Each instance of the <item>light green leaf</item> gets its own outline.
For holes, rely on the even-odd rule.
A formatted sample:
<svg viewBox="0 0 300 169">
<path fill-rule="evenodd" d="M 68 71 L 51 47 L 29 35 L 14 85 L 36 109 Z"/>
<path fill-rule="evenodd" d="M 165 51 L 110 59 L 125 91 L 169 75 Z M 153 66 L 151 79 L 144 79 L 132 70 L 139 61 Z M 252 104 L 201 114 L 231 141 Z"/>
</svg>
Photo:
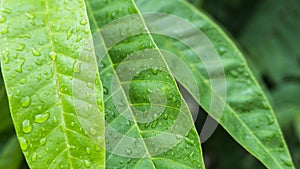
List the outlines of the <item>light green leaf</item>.
<svg viewBox="0 0 300 169">
<path fill-rule="evenodd" d="M 204 168 L 199 139 L 190 114 L 186 105 L 179 92 L 175 82 L 168 69 L 164 60 L 148 32 L 142 19 L 132 0 L 114 0 L 110 1 L 102 0 L 86 0 L 92 29 L 95 34 L 94 44 L 101 49 L 96 50 L 101 60 L 99 69 L 104 88 L 105 112 L 107 125 L 106 132 L 107 168 L 200 168 Z M 109 51 L 104 57 L 105 51 Z M 118 21 L 113 22 L 111 21 L 118 19 Z M 148 117 L 143 120 L 143 116 Z M 124 16 L 125 19 L 119 19 Z M 169 131 L 173 128 L 173 132 Z"/>
<path fill-rule="evenodd" d="M 102 96 L 102 88 L 98 73 L 85 6 L 84 1 L 36 0 L 2 0 L 0 17 L 1 43 L 1 66 L 6 88 L 12 116 L 20 145 L 28 163 L 31 168 L 104 168 L 105 163 L 104 134 L 104 122 Z"/>
<path fill-rule="evenodd" d="M 273 111 L 263 92 L 249 69 L 245 60 L 242 54 L 234 44 L 219 27 L 204 14 L 193 7 L 185 1 L 181 0 L 174 0 L 164 1 L 154 0 L 150 1 L 144 0 L 137 0 L 137 4 L 142 12 L 164 12 L 178 16 L 192 23 L 196 26 L 207 36 L 218 52 L 225 71 L 227 88 L 226 105 L 220 123 L 236 141 L 257 158 L 268 168 L 294 168 L 292 160 Z M 160 48 L 166 49 L 178 55 L 191 69 L 199 87 L 199 91 L 201 95 L 201 100 L 194 96 L 198 102 L 212 117 L 216 118 L 216 113 L 210 112 L 210 97 L 212 90 L 209 78 L 201 60 L 188 48 L 179 42 L 168 38 L 155 36 L 155 40 Z M 176 79 L 189 90 L 190 86 L 180 79 Z M 182 32 L 183 35 L 188 34 L 188 32 Z M 192 95 L 195 94 L 190 91 Z"/>
</svg>

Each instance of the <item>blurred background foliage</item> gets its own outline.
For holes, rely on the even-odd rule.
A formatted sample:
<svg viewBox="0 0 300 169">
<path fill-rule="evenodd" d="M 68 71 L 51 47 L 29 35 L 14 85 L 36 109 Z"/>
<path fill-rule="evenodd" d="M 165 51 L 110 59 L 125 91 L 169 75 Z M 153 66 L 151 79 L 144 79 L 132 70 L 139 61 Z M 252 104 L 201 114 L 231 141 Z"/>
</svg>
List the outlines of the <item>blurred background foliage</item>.
<svg viewBox="0 0 300 169">
<path fill-rule="evenodd" d="M 300 16 L 300 0 L 188 0 L 198 8 L 205 12 L 218 22 L 220 26 L 224 28 L 244 53 L 249 63 L 268 96 L 274 108 L 292 155 L 296 168 L 300 168 L 300 72 L 300 24 L 299 20 Z M 203 144 L 203 148 L 206 165 L 208 169 L 226 169 L 239 168 L 244 169 L 261 168 L 265 168 L 260 162 L 253 157 L 240 146 L 219 126 L 211 138 Z M 0 169 L 24 169 L 28 168 L 16 139 L 8 108 L 8 104 L 3 82 L 2 77 L 0 77 L 0 162 Z M 197 129 L 200 131 L 206 115 L 201 109 L 196 123 Z"/>
</svg>

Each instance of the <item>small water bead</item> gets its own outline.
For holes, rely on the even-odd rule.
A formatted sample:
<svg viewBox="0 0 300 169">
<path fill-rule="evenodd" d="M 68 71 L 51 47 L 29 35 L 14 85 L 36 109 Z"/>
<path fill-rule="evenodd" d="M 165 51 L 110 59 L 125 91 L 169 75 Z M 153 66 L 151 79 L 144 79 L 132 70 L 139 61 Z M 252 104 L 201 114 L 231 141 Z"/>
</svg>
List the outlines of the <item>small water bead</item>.
<svg viewBox="0 0 300 169">
<path fill-rule="evenodd" d="M 31 159 L 33 162 L 36 161 L 37 157 L 37 155 L 38 154 L 34 153 L 31 158 Z"/>
<path fill-rule="evenodd" d="M 22 131 L 27 134 L 31 132 L 32 130 L 32 125 L 30 121 L 28 120 L 24 120 L 22 123 Z"/>
<path fill-rule="evenodd" d="M 19 81 L 21 84 L 25 84 L 27 80 L 24 78 Z"/>
<path fill-rule="evenodd" d="M 42 145 L 42 146 L 46 144 L 47 140 L 47 138 L 44 138 L 40 139 L 40 145 Z"/>
<path fill-rule="evenodd" d="M 85 26 L 87 24 L 87 20 L 85 19 L 84 19 L 80 21 L 80 25 Z"/>
<path fill-rule="evenodd" d="M 126 148 L 126 153 L 127 155 L 131 155 L 132 153 L 132 151 L 128 148 L 127 150 Z"/>
<path fill-rule="evenodd" d="M 21 149 L 24 151 L 26 151 L 28 149 L 28 145 L 27 140 L 23 137 L 19 137 L 19 141 Z"/>
<path fill-rule="evenodd" d="M 56 60 L 57 54 L 56 53 L 52 51 L 53 52 L 50 52 L 49 56 L 54 62 Z"/>
<path fill-rule="evenodd" d="M 5 27 L 1 32 L 1 34 L 7 34 L 9 31 L 7 27 Z"/>
<path fill-rule="evenodd" d="M 41 56 L 41 54 L 36 48 L 32 48 L 32 54 L 35 56 Z"/>
<path fill-rule="evenodd" d="M 0 23 L 2 23 L 6 22 L 6 17 L 4 16 L 0 16 Z"/>
<path fill-rule="evenodd" d="M 74 61 L 73 68 L 73 72 L 78 73 L 80 72 L 81 66 L 82 63 L 80 61 L 76 61 L 75 63 Z"/>
<path fill-rule="evenodd" d="M 91 154 L 91 148 L 90 147 L 86 147 L 86 152 L 87 154 Z"/>
<path fill-rule="evenodd" d="M 84 163 L 87 168 L 89 168 L 91 166 L 91 162 L 89 160 L 85 160 Z"/>
<path fill-rule="evenodd" d="M 35 15 L 28 12 L 24 14 L 26 15 L 25 16 L 29 19 L 31 19 L 31 20 L 35 18 Z"/>
<path fill-rule="evenodd" d="M 3 8 L 1 11 L 1 12 L 9 14 L 11 14 L 11 10 L 8 8 Z"/>
<path fill-rule="evenodd" d="M 30 106 L 31 102 L 31 98 L 28 96 L 26 96 L 22 98 L 20 102 L 21 106 L 24 108 L 26 108 Z"/>
<path fill-rule="evenodd" d="M 35 118 L 35 122 L 38 123 L 42 123 L 46 122 L 49 118 L 50 114 L 47 112 L 45 113 L 36 115 Z"/>
</svg>

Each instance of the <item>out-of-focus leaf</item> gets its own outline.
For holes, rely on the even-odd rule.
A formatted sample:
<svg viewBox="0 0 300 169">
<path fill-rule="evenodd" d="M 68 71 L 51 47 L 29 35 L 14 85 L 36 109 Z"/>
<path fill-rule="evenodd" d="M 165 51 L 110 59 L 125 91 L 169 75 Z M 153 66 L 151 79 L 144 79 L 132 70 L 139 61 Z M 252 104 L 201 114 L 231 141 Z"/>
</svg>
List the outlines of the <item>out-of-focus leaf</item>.
<svg viewBox="0 0 300 169">
<path fill-rule="evenodd" d="M 11 136 L 7 143 L 6 142 L 4 149 L 3 147 L 0 153 L 0 168 L 3 169 L 19 169 L 23 160 L 22 152 L 18 143 L 17 137 L 15 135 Z"/>
<path fill-rule="evenodd" d="M 89 27 L 85 5 L 83 0 L 72 1 L 50 0 L 43 1 L 39 0 L 1 0 L 0 27 L 1 33 L 0 40 L 2 73 L 4 78 L 11 112 L 20 145 L 28 163 L 31 168 L 104 168 L 105 157 L 104 142 L 104 120 L 102 100 L 102 88 L 99 76 L 95 57 L 93 50 L 92 38 Z"/>
<path fill-rule="evenodd" d="M 104 39 L 105 47 L 110 52 L 102 60 L 100 64 L 100 74 L 105 90 L 104 95 L 106 111 L 106 120 L 109 127 L 106 127 L 107 164 L 106 168 L 164 168 L 168 169 L 179 168 L 204 168 L 200 143 L 198 136 L 188 109 L 178 90 L 175 81 L 168 70 L 166 64 L 150 36 L 142 19 L 132 0 L 86 0 L 88 8 L 91 25 L 93 32 L 101 31 L 101 35 L 100 39 Z M 118 26 L 118 21 L 114 22 L 110 26 L 106 25 L 117 19 L 130 15 L 135 14 L 130 16 L 125 20 Z M 136 119 L 141 119 L 141 114 L 156 118 L 150 121 L 146 122 Z M 188 130 L 182 133 L 177 134 L 169 133 L 171 128 L 176 128 L 175 132 Z M 115 38 L 120 38 L 117 44 L 111 43 Z M 108 130 L 112 127 L 119 135 Z M 141 33 L 132 37 L 134 31 Z M 129 75 L 134 75 L 133 79 L 127 79 Z M 104 45 L 94 42 L 95 46 Z M 162 143 L 168 143 L 161 148 Z M 146 52 L 141 55 L 137 54 L 140 52 Z M 118 98 L 118 102 L 115 102 L 114 98 Z M 151 50 L 151 55 L 146 53 Z M 131 37 L 123 38 L 127 35 Z M 115 90 L 111 86 L 116 86 Z M 160 111 L 161 107 L 165 110 Z M 177 123 L 178 120 L 183 123 Z M 154 95 L 154 102 L 152 99 Z"/>
<path fill-rule="evenodd" d="M 183 0 L 174 0 L 164 1 L 154 0 L 150 1 L 144 0 L 137 0 L 137 3 L 142 12 L 164 12 L 178 16 L 189 21 L 195 25 L 209 38 L 219 54 L 226 74 L 227 92 L 225 109 L 220 123 L 236 141 L 257 158 L 268 168 L 294 168 L 292 160 L 275 116 L 263 92 L 248 67 L 243 55 L 233 43 L 217 25 L 201 12 L 196 9 Z M 201 99 L 195 98 L 198 102 L 211 116 L 216 117 L 215 113 L 208 111 L 210 107 L 210 93 L 213 92 L 209 82 L 210 81 L 202 62 L 190 49 L 186 47 L 180 42 L 163 37 L 154 37 L 159 47 L 169 50 L 179 56 L 193 72 L 195 78 L 200 89 Z M 190 86 L 183 81 L 176 79 L 189 90 Z M 189 32 L 181 32 L 189 38 Z M 192 95 L 195 94 L 190 91 Z"/>
<path fill-rule="evenodd" d="M 240 40 L 249 54 L 252 60 L 254 61 L 271 93 L 274 104 L 275 110 L 279 117 L 280 122 L 284 128 L 288 128 L 290 123 L 294 118 L 295 114 L 298 113 L 300 101 L 299 102 L 300 82 L 300 49 L 298 44 L 300 35 L 300 25 L 299 21 L 300 13 L 300 1 L 296 0 L 279 0 L 275 3 L 270 0 L 266 0 L 259 5 L 253 17 L 245 28 L 241 35 Z"/>
<path fill-rule="evenodd" d="M 13 126 L 10 114 L 9 109 L 8 101 L 6 92 L 3 79 L 2 74 L 0 74 L 0 133 L 8 129 L 13 128 Z"/>
</svg>

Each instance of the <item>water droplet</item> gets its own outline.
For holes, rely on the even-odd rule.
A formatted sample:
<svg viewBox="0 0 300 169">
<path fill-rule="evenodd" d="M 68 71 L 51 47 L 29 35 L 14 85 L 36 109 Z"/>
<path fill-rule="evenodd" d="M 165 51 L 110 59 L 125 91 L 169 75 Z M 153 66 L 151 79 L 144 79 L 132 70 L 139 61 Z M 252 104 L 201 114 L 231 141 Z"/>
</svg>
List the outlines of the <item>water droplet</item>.
<svg viewBox="0 0 300 169">
<path fill-rule="evenodd" d="M 91 166 L 91 162 L 89 160 L 85 160 L 84 163 L 87 168 L 89 168 Z"/>
<path fill-rule="evenodd" d="M 28 96 L 26 96 L 22 98 L 20 102 L 22 107 L 24 108 L 28 107 L 31 103 L 31 98 Z"/>
<path fill-rule="evenodd" d="M 30 121 L 28 120 L 24 120 L 22 123 L 22 131 L 27 134 L 28 132 L 29 134 L 32 130 L 32 126 Z"/>
<path fill-rule="evenodd" d="M 46 113 L 36 115 L 35 118 L 35 122 L 38 123 L 43 123 L 47 121 L 50 115 L 47 111 Z"/>
<path fill-rule="evenodd" d="M 31 158 L 31 159 L 33 162 L 36 161 L 37 157 L 37 154 L 35 153 L 34 152 Z"/>
<path fill-rule="evenodd" d="M 19 142 L 22 150 L 25 151 L 27 150 L 28 146 L 28 144 L 25 138 L 23 137 L 19 137 Z"/>
<path fill-rule="evenodd" d="M 35 15 L 27 12 L 26 14 L 25 12 L 25 14 L 27 18 L 32 20 L 33 19 L 35 18 Z"/>
<path fill-rule="evenodd" d="M 166 121 L 168 118 L 168 114 L 166 112 L 163 116 L 163 117 Z"/>
<path fill-rule="evenodd" d="M 109 93 L 107 87 L 103 86 L 103 93 L 106 95 Z"/>
<path fill-rule="evenodd" d="M 55 116 L 54 115 L 53 122 L 55 123 L 59 122 L 58 121 L 57 117 Z"/>
<path fill-rule="evenodd" d="M 154 120 L 152 123 L 151 128 L 155 128 L 157 124 L 157 120 Z"/>
<path fill-rule="evenodd" d="M 7 34 L 9 31 L 7 27 L 5 27 L 1 32 L 1 34 Z"/>
<path fill-rule="evenodd" d="M 190 145 L 193 146 L 195 145 L 194 140 L 193 140 L 186 138 L 185 137 L 185 142 Z"/>
<path fill-rule="evenodd" d="M 157 75 L 158 74 L 158 70 L 156 68 L 152 68 L 151 71 L 154 75 Z"/>
<path fill-rule="evenodd" d="M 80 25 L 85 26 L 87 24 L 87 20 L 85 19 L 84 19 L 80 21 Z"/>
<path fill-rule="evenodd" d="M 126 153 L 127 155 L 131 155 L 132 153 L 132 151 L 128 148 L 127 150 L 126 148 Z"/>
<path fill-rule="evenodd" d="M 0 23 L 2 23 L 6 22 L 6 17 L 4 16 L 0 16 Z"/>
<path fill-rule="evenodd" d="M 86 93 L 86 98 L 90 98 L 91 97 L 91 93 L 89 92 Z"/>
<path fill-rule="evenodd" d="M 36 48 L 32 48 L 32 54 L 35 56 L 41 56 L 41 54 Z"/>
<path fill-rule="evenodd" d="M 239 72 L 235 70 L 231 70 L 230 73 L 232 76 L 236 78 L 237 76 L 238 78 Z"/>
<path fill-rule="evenodd" d="M 16 49 L 17 51 L 21 51 L 24 50 L 25 46 L 25 44 L 23 43 L 19 43 L 18 47 Z"/>
<path fill-rule="evenodd" d="M 4 13 L 11 14 L 11 10 L 8 8 L 3 8 L 1 11 Z"/>
<path fill-rule="evenodd" d="M 92 129 L 91 127 L 90 132 L 92 135 L 96 135 L 97 133 L 97 132 L 93 127 Z"/>
<path fill-rule="evenodd" d="M 25 79 L 27 78 L 24 78 L 19 81 L 21 84 L 25 84 L 27 80 Z"/>
<path fill-rule="evenodd" d="M 75 41 L 78 42 L 79 42 L 83 39 L 81 35 L 79 35 L 77 36 Z M 79 47 L 78 45 L 77 49 Z"/>
<path fill-rule="evenodd" d="M 44 138 L 40 139 L 40 145 L 42 145 L 42 146 L 46 144 L 47 140 L 47 138 Z"/>
<path fill-rule="evenodd" d="M 25 62 L 25 60 L 22 60 L 18 68 L 15 69 L 16 72 L 21 73 L 22 73 L 23 69 L 23 66 Z"/>
<path fill-rule="evenodd" d="M 67 33 L 67 40 L 69 40 L 73 34 L 74 30 L 71 28 L 70 28 Z"/>
<path fill-rule="evenodd" d="M 75 63 L 74 61 L 73 68 L 73 72 L 78 73 L 80 72 L 82 62 L 78 61 L 76 61 Z"/>
<path fill-rule="evenodd" d="M 280 155 L 282 156 L 280 157 L 283 163 L 287 166 L 292 166 L 292 161 L 289 159 L 290 158 L 284 155 Z"/>
<path fill-rule="evenodd" d="M 49 56 L 54 62 L 56 60 L 57 54 L 56 53 L 52 51 L 53 52 L 50 52 Z"/>
<path fill-rule="evenodd" d="M 86 147 L 86 152 L 87 154 L 91 154 L 91 148 L 90 147 Z"/>
</svg>

